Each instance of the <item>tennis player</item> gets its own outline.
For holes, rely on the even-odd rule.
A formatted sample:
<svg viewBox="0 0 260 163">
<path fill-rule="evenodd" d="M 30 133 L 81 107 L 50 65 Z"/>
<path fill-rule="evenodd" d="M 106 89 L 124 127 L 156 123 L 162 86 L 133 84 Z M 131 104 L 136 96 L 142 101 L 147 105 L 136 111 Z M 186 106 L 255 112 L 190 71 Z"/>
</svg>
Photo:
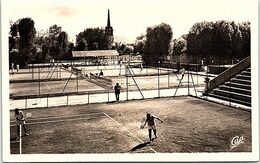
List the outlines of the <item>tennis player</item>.
<svg viewBox="0 0 260 163">
<path fill-rule="evenodd" d="M 144 123 L 141 127 L 142 130 L 145 126 L 147 122 L 148 126 L 148 129 L 150 142 L 151 141 L 153 141 L 152 136 L 152 129 L 156 140 L 157 136 L 156 131 L 156 128 L 155 119 L 160 120 L 158 121 L 163 122 L 163 120 L 162 120 L 158 117 L 154 115 L 152 115 L 148 113 L 147 113 L 145 122 Z"/>
<path fill-rule="evenodd" d="M 20 137 L 21 136 L 19 130 L 20 130 L 20 126 L 21 124 L 23 128 L 26 136 L 30 135 L 30 133 L 27 133 L 26 129 L 26 125 L 24 113 L 20 109 L 16 108 L 15 110 L 15 114 L 14 115 L 16 119 L 17 133 L 18 136 L 16 137 Z"/>
</svg>

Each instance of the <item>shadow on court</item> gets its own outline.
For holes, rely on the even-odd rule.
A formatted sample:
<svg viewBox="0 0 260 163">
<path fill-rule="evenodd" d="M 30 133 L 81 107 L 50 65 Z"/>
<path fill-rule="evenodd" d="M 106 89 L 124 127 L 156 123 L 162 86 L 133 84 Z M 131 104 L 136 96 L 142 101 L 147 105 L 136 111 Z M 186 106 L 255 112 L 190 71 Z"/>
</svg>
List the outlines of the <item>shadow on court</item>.
<svg viewBox="0 0 260 163">
<path fill-rule="evenodd" d="M 146 142 L 139 144 L 131 149 L 131 152 L 135 151 L 142 148 L 149 146 L 151 146 L 151 142 L 149 141 L 147 142 Z M 154 139 L 153 137 L 152 142 Z"/>
</svg>

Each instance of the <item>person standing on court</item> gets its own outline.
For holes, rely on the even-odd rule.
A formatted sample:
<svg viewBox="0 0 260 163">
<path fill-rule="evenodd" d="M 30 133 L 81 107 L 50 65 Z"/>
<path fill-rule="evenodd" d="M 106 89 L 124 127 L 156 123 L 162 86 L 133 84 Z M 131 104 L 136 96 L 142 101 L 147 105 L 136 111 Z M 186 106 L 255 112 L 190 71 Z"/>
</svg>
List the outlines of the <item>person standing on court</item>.
<svg viewBox="0 0 260 163">
<path fill-rule="evenodd" d="M 121 87 L 119 84 L 120 83 L 116 83 L 115 87 L 114 88 L 116 99 L 116 101 L 119 101 L 119 99 Z"/>
<path fill-rule="evenodd" d="M 143 125 L 141 125 L 141 129 L 142 129 L 144 128 L 146 124 L 148 124 L 149 140 L 152 141 L 153 141 L 152 136 L 152 129 L 156 140 L 157 136 L 156 129 L 155 120 L 156 119 L 158 120 L 162 123 L 163 122 L 160 118 L 154 115 L 152 115 L 149 113 L 147 113 L 146 118 L 146 119 Z"/>
<path fill-rule="evenodd" d="M 11 75 L 14 75 L 14 63 L 11 63 Z"/>
<path fill-rule="evenodd" d="M 26 136 L 30 135 L 30 133 L 27 133 L 26 129 L 26 125 L 24 113 L 19 109 L 17 108 L 16 107 L 14 116 L 16 119 L 17 134 L 17 138 L 18 137 L 22 136 L 20 134 L 20 125 L 22 125 L 24 131 Z"/>
<path fill-rule="evenodd" d="M 100 70 L 99 76 L 103 76 L 104 74 L 102 70 Z"/>
<path fill-rule="evenodd" d="M 16 65 L 17 73 L 19 70 L 19 64 Z"/>
</svg>

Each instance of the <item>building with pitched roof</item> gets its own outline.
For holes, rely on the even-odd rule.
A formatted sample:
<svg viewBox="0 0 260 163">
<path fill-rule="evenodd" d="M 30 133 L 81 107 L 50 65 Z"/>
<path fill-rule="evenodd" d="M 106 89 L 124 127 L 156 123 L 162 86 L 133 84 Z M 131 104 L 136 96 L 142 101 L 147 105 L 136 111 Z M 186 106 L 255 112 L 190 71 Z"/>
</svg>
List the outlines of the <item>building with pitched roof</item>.
<svg viewBox="0 0 260 163">
<path fill-rule="evenodd" d="M 119 54 L 117 51 L 118 50 L 92 50 L 90 51 L 72 51 L 72 55 L 74 59 L 75 60 L 82 61 L 86 63 L 86 65 L 105 65 L 118 64 Z"/>
</svg>

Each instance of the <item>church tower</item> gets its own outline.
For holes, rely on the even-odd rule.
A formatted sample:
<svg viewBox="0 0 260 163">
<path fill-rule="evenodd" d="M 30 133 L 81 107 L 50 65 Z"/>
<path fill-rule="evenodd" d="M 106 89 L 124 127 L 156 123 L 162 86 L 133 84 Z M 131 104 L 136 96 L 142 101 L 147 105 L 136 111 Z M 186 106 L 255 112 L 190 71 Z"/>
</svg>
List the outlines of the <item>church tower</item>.
<svg viewBox="0 0 260 163">
<path fill-rule="evenodd" d="M 110 20 L 110 12 L 108 8 L 107 26 L 105 28 L 105 33 L 108 35 L 109 39 L 109 48 L 110 50 L 112 46 L 111 46 L 114 41 L 113 32 L 113 28 L 111 27 Z"/>
</svg>

